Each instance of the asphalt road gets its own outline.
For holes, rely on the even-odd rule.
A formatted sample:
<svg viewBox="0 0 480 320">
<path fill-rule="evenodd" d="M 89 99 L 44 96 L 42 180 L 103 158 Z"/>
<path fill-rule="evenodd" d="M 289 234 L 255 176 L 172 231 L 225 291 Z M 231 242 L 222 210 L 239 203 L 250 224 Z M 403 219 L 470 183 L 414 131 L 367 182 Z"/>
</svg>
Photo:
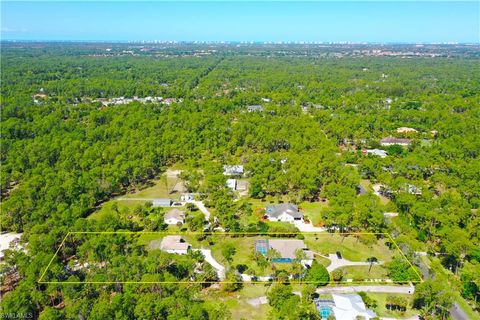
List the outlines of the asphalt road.
<svg viewBox="0 0 480 320">
<path fill-rule="evenodd" d="M 454 302 L 451 309 L 450 308 L 450 313 L 453 319 L 454 318 L 456 320 L 471 320 L 463 310 L 458 304 Z"/>
<path fill-rule="evenodd" d="M 320 294 L 343 293 L 354 293 L 362 291 L 365 292 L 391 293 L 408 294 L 413 294 L 415 290 L 414 285 L 406 286 L 382 285 L 362 285 L 358 286 L 335 286 L 319 288 L 315 291 Z"/>
</svg>

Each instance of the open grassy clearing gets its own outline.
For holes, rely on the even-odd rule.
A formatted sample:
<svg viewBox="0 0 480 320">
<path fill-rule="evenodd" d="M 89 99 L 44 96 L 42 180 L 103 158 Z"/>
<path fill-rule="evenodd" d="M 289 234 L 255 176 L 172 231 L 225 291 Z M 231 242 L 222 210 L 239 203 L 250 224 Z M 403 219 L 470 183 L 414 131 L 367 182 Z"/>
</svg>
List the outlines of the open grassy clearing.
<svg viewBox="0 0 480 320">
<path fill-rule="evenodd" d="M 272 308 L 270 305 L 266 304 L 260 305 L 255 307 L 249 304 L 243 300 L 230 299 L 227 304 L 231 313 L 231 319 L 248 319 L 263 320 L 269 318 L 269 314 Z"/>
<path fill-rule="evenodd" d="M 313 251 L 324 255 L 333 254 L 339 251 L 344 258 L 352 261 L 365 262 L 368 257 L 375 257 L 379 260 L 387 262 L 390 261 L 394 252 L 385 245 L 386 239 L 379 239 L 374 245 L 367 245 L 362 243 L 357 236 L 351 235 L 346 236 L 335 234 L 324 233 L 322 234 L 303 234 L 305 237 L 305 242 L 309 248 Z"/>
<path fill-rule="evenodd" d="M 406 294 L 395 294 L 395 296 L 400 296 L 406 298 L 408 301 L 408 306 L 405 312 L 397 311 L 391 311 L 386 308 L 386 301 L 388 296 L 393 295 L 386 293 L 372 293 L 370 292 L 366 295 L 373 299 L 377 302 L 377 307 L 373 309 L 379 317 L 387 317 L 404 319 L 412 317 L 418 314 L 418 310 L 413 310 L 412 307 L 413 296 Z"/>
<path fill-rule="evenodd" d="M 88 216 L 88 219 L 100 220 L 101 219 L 107 217 L 111 214 L 116 216 L 120 213 L 127 212 L 133 215 L 133 211 L 137 206 L 145 204 L 144 202 L 136 201 L 123 201 L 111 200 L 104 203 L 94 212 Z M 114 206 L 116 206 L 117 210 L 114 209 Z M 138 220 L 133 219 L 137 222 Z M 138 219 L 138 217 L 135 218 Z"/>
<path fill-rule="evenodd" d="M 182 179 L 178 178 L 168 175 L 168 176 L 164 174 L 162 178 L 157 180 L 153 180 L 147 187 L 130 194 L 123 196 L 123 198 L 171 198 L 177 200 L 184 189 Z"/>
<path fill-rule="evenodd" d="M 328 201 L 323 202 L 319 201 L 315 201 L 317 202 L 302 202 L 299 206 L 299 210 L 304 214 L 305 218 L 306 219 L 310 220 L 315 226 L 321 226 L 324 219 L 322 215 L 322 211 L 326 208 L 328 207 Z"/>
<path fill-rule="evenodd" d="M 379 265 L 373 265 L 372 267 L 368 266 L 346 266 L 339 269 L 343 271 L 344 279 L 353 279 L 353 281 L 362 281 L 372 279 L 380 279 L 384 280 L 389 278 L 387 271 L 383 266 Z"/>
<path fill-rule="evenodd" d="M 221 302 L 225 303 L 231 313 L 231 319 L 256 319 L 260 320 L 267 319 L 271 308 L 268 304 L 253 306 L 247 302 L 248 299 L 261 297 L 266 295 L 271 285 L 253 285 L 245 284 L 242 289 L 237 292 L 229 293 L 219 290 L 204 290 L 200 296 L 208 303 L 216 303 Z"/>
<path fill-rule="evenodd" d="M 158 198 L 169 198 L 175 201 L 179 200 L 180 196 L 184 191 L 183 181 L 179 178 L 175 177 L 173 173 L 172 174 L 170 169 L 167 173 L 164 173 L 161 179 L 153 180 L 145 187 L 135 192 L 117 197 L 122 199 L 121 201 L 117 199 L 113 199 L 104 203 L 94 212 L 87 218 L 92 219 L 100 219 L 106 216 L 110 213 L 118 214 L 118 212 L 124 212 L 128 210 L 132 216 L 133 221 L 138 221 L 138 217 L 133 214 L 133 209 L 140 205 L 144 205 L 149 199 Z M 113 206 L 117 206 L 117 210 L 113 210 Z M 124 200 L 130 198 L 133 200 Z M 144 201 L 137 199 L 145 199 Z"/>
<path fill-rule="evenodd" d="M 134 222 L 137 222 L 140 226 L 144 226 L 144 222 L 149 219 L 154 219 L 172 209 L 173 208 L 159 208 L 161 207 L 154 208 L 155 211 L 148 216 L 142 217 L 135 213 L 135 209 L 145 205 L 146 201 L 124 201 L 112 200 L 105 203 L 96 211 L 89 215 L 87 219 L 97 220 L 97 221 L 105 219 L 118 219 L 118 217 L 123 217 Z M 180 232 L 182 228 L 186 228 L 185 224 L 181 229 L 175 225 L 169 225 L 167 231 L 172 232 Z M 192 215 L 196 213 L 189 213 L 185 206 L 178 206 L 177 209 L 182 210 L 188 215 Z"/>
<path fill-rule="evenodd" d="M 160 244 L 161 240 L 168 234 L 158 233 L 143 233 L 145 234 L 141 234 L 137 241 L 138 244 L 148 246 L 152 241 L 155 243 Z M 191 244 L 193 249 L 208 248 L 208 242 L 204 240 L 198 240 L 199 236 L 192 234 L 182 234 L 182 239 L 183 239 L 190 244 Z M 166 231 L 169 232 L 170 234 L 170 231 Z"/>
</svg>

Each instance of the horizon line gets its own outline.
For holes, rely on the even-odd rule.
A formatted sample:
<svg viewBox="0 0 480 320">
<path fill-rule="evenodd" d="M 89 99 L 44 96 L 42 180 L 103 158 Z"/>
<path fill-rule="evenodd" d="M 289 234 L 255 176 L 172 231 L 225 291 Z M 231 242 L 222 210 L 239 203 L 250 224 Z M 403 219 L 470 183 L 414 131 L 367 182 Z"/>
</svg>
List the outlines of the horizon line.
<svg viewBox="0 0 480 320">
<path fill-rule="evenodd" d="M 137 40 L 106 40 L 72 39 L 0 39 L 0 42 L 25 42 L 62 43 L 124 43 L 167 44 L 248 44 L 258 44 L 281 45 L 289 44 L 306 45 L 367 45 L 371 44 L 382 45 L 393 45 L 397 44 L 408 45 L 480 45 L 480 39 L 478 42 L 444 41 L 423 41 L 419 42 L 403 41 L 324 41 L 305 41 L 299 40 L 283 41 L 261 40 L 248 40 L 244 41 L 238 40 Z"/>
</svg>

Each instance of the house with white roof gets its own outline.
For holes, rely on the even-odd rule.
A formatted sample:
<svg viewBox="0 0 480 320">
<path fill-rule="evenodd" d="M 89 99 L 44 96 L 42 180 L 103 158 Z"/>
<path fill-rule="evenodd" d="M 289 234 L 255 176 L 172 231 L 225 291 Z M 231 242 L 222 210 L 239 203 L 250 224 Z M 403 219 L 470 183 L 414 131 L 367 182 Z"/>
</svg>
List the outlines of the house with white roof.
<svg viewBox="0 0 480 320">
<path fill-rule="evenodd" d="M 367 320 L 377 317 L 376 313 L 366 308 L 366 307 L 360 295 L 356 294 L 332 294 L 332 299 L 315 299 L 314 302 L 316 308 L 319 312 L 323 320 L 326 319 L 333 315 L 336 320 L 352 320 L 363 319 Z"/>
<path fill-rule="evenodd" d="M 180 201 L 189 202 L 191 202 L 195 200 L 195 195 L 192 193 L 183 193 L 180 197 Z"/>
<path fill-rule="evenodd" d="M 259 105 L 251 105 L 247 106 L 247 111 L 250 112 L 262 112 L 264 110 L 263 106 Z"/>
<path fill-rule="evenodd" d="M 388 157 L 386 156 L 388 155 L 387 152 L 385 150 L 377 149 L 365 149 L 367 150 L 363 150 L 363 153 L 367 155 L 373 155 L 378 156 L 382 158 Z"/>
<path fill-rule="evenodd" d="M 399 133 L 417 133 L 418 131 L 416 129 L 408 127 L 400 127 L 396 129 L 396 132 Z"/>
<path fill-rule="evenodd" d="M 24 247 L 20 244 L 20 240 L 23 234 L 21 233 L 15 233 L 5 232 L 0 234 L 0 261 L 4 260 L 5 253 L 4 251 L 9 249 L 10 250 L 14 250 L 16 251 L 24 249 L 22 248 Z"/>
<path fill-rule="evenodd" d="M 226 185 L 227 187 L 228 188 L 234 191 L 237 190 L 237 180 L 235 179 L 227 179 Z"/>
<path fill-rule="evenodd" d="M 390 137 L 385 138 L 381 139 L 380 144 L 383 146 L 388 146 L 397 144 L 402 146 L 406 146 L 410 145 L 411 141 L 410 139 L 396 138 Z"/>
<path fill-rule="evenodd" d="M 177 235 L 168 235 L 163 238 L 160 245 L 160 250 L 164 251 L 165 252 L 177 254 L 187 254 L 188 250 L 191 249 L 191 244 L 190 244 L 184 240 L 181 236 Z"/>
<path fill-rule="evenodd" d="M 176 225 L 179 223 L 184 224 L 185 222 L 185 212 L 175 208 L 166 213 L 164 217 L 164 222 L 169 225 Z"/>
<path fill-rule="evenodd" d="M 242 176 L 244 172 L 244 168 L 243 165 L 224 165 L 224 175 L 229 176 Z"/>
</svg>

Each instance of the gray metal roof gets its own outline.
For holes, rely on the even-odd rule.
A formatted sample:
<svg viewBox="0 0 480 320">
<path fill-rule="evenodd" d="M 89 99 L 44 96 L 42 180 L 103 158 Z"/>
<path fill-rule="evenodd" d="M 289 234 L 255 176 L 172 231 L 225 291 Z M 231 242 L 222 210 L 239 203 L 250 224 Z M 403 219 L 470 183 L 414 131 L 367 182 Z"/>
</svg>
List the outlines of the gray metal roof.
<svg viewBox="0 0 480 320">
<path fill-rule="evenodd" d="M 157 199 L 153 199 L 152 203 L 154 207 L 155 206 L 167 207 L 171 206 L 172 200 L 170 199 L 159 198 Z"/>
<path fill-rule="evenodd" d="M 277 218 L 283 214 L 284 213 L 288 214 L 294 218 L 303 218 L 303 214 L 302 214 L 298 211 L 298 207 L 296 205 L 288 203 L 282 203 L 284 204 L 272 205 L 266 207 L 266 212 L 268 216 L 272 217 Z"/>
<path fill-rule="evenodd" d="M 246 107 L 248 108 L 247 109 L 250 111 L 263 111 L 263 106 L 259 105 L 250 105 Z"/>
</svg>

